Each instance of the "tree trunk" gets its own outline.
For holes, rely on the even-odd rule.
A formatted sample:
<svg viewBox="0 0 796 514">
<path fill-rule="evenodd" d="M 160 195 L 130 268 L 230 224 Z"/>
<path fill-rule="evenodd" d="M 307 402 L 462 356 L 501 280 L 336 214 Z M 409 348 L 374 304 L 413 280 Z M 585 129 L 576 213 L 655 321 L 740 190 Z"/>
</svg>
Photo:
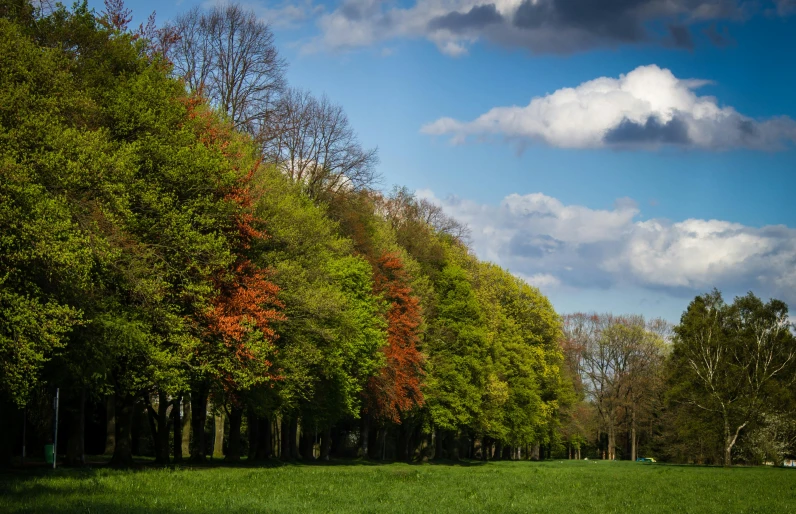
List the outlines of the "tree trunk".
<svg viewBox="0 0 796 514">
<path fill-rule="evenodd" d="M 282 445 L 281 454 L 282 460 L 290 460 L 292 457 L 290 451 L 292 447 L 290 443 L 290 420 L 283 415 L 281 422 L 279 426 L 279 433 L 281 437 L 281 441 Z M 293 440 L 295 445 L 295 433 Z"/>
<path fill-rule="evenodd" d="M 636 439 L 637 441 L 636 430 L 636 417 L 635 408 L 633 408 L 631 412 L 631 461 L 635 462 L 637 459 L 637 446 Z"/>
<path fill-rule="evenodd" d="M 365 459 L 369 458 L 369 446 L 370 424 L 370 415 L 366 413 L 362 415 L 361 432 L 361 454 Z"/>
<path fill-rule="evenodd" d="M 182 396 L 178 396 L 173 402 L 172 409 L 173 439 L 173 445 L 174 463 L 181 463 L 183 455 L 182 448 L 182 417 L 180 413 L 182 405 Z"/>
<path fill-rule="evenodd" d="M 270 420 L 267 416 L 263 416 L 256 419 L 255 422 L 258 427 L 257 431 L 258 435 L 256 458 L 262 461 L 269 459 L 271 457 L 273 445 L 272 438 L 272 424 Z"/>
<path fill-rule="evenodd" d="M 431 457 L 432 444 L 432 440 L 433 432 L 422 432 L 421 451 L 421 458 L 422 462 L 427 462 Z"/>
<path fill-rule="evenodd" d="M 193 436 L 191 443 L 191 461 L 198 463 L 202 463 L 206 461 L 206 454 L 205 427 L 207 412 L 208 385 L 203 382 L 195 384 L 191 392 L 191 420 Z"/>
<path fill-rule="evenodd" d="M 311 430 L 310 427 L 302 425 L 300 438 L 301 446 L 300 450 L 301 458 L 305 461 L 314 461 L 314 434 Z"/>
<path fill-rule="evenodd" d="M 132 420 L 134 408 L 133 398 L 123 394 L 117 394 L 115 400 L 115 439 L 114 452 L 110 464 L 115 467 L 129 467 L 133 464 L 132 453 Z"/>
<path fill-rule="evenodd" d="M 448 441 L 448 455 L 450 459 L 458 461 L 460 458 L 461 434 L 458 430 L 451 434 Z"/>
<path fill-rule="evenodd" d="M 320 451 L 320 460 L 325 461 L 330 461 L 331 441 L 331 428 L 327 427 L 322 431 Z"/>
<path fill-rule="evenodd" d="M 180 443 L 181 445 L 181 452 L 182 456 L 186 456 L 190 455 L 191 448 L 190 444 L 191 440 L 191 424 L 192 420 L 191 397 L 190 393 L 186 393 L 182 398 L 183 410 L 181 432 L 182 434 Z"/>
<path fill-rule="evenodd" d="M 724 466 L 729 468 L 732 464 L 732 457 L 731 452 L 737 440 L 740 431 L 746 426 L 748 422 L 745 422 L 736 429 L 734 434 L 731 434 L 730 429 L 728 416 L 724 414 L 725 436 Z"/>
<path fill-rule="evenodd" d="M 76 411 L 73 411 L 70 416 L 70 431 L 67 443 L 67 455 L 66 460 L 68 465 L 75 466 L 81 466 L 85 464 L 85 395 L 85 389 L 81 388 L 80 392 L 77 399 L 78 403 Z"/>
<path fill-rule="evenodd" d="M 398 431 L 397 444 L 397 460 L 405 462 L 408 460 L 408 446 L 409 432 L 410 428 L 405 423 L 397 426 Z"/>
<path fill-rule="evenodd" d="M 436 428 L 433 435 L 434 443 L 434 454 L 433 458 L 436 460 L 443 459 L 443 448 L 444 432 Z"/>
<path fill-rule="evenodd" d="M 289 430 L 287 434 L 288 443 L 290 450 L 289 454 L 292 459 L 298 458 L 297 444 L 298 426 L 298 419 L 294 417 L 290 421 L 289 426 Z"/>
<path fill-rule="evenodd" d="M 169 414 L 168 409 L 171 403 L 168 398 L 168 395 L 164 392 L 160 390 L 158 397 L 159 400 L 157 416 L 158 426 L 158 438 L 155 443 L 159 449 L 163 464 L 168 466 L 170 453 L 169 448 Z"/>
<path fill-rule="evenodd" d="M 224 457 L 223 449 L 224 435 L 224 428 L 225 417 L 222 411 L 218 410 L 218 414 L 214 415 L 214 434 L 213 459 L 223 459 Z"/>
<path fill-rule="evenodd" d="M 106 438 L 104 455 L 113 455 L 115 450 L 116 432 L 115 400 L 115 395 L 111 394 L 106 397 Z"/>
<path fill-rule="evenodd" d="M 169 450 L 168 445 L 169 429 L 168 424 L 169 420 L 168 413 L 168 408 L 170 403 L 167 396 L 164 391 L 158 391 L 158 407 L 156 411 L 151 404 L 149 397 L 145 397 L 144 400 L 148 416 L 155 452 L 156 463 L 162 465 L 169 465 Z"/>
<path fill-rule="evenodd" d="M 228 448 L 226 458 L 227 461 L 238 462 L 241 456 L 240 441 L 241 430 L 243 414 L 243 408 L 232 404 L 229 414 L 229 424 L 230 424 L 228 440 Z"/>
<path fill-rule="evenodd" d="M 386 427 L 382 427 L 378 432 L 378 446 L 377 451 L 378 449 L 379 460 L 386 460 L 386 440 L 388 431 Z"/>
<path fill-rule="evenodd" d="M 261 424 L 259 419 L 252 408 L 249 408 L 247 412 L 248 435 L 249 443 L 247 460 L 252 463 L 258 456 L 259 448 L 261 441 L 259 433 Z"/>
<path fill-rule="evenodd" d="M 18 439 L 20 430 L 26 413 L 22 413 L 15 403 L 5 399 L 0 394 L 0 419 L 3 419 L 0 423 L 0 468 L 10 468 L 13 464 L 14 449 L 15 443 Z"/>
<path fill-rule="evenodd" d="M 615 460 L 615 448 L 616 444 L 615 437 L 615 428 L 613 424 L 612 419 L 609 423 L 608 432 L 608 460 Z"/>
</svg>

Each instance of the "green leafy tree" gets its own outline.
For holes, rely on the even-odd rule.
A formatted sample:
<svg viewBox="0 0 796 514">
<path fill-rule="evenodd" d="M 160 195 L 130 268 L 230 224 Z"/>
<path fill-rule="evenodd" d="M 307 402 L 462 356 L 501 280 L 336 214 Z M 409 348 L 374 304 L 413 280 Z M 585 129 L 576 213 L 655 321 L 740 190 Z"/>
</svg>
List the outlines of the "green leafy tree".
<svg viewBox="0 0 796 514">
<path fill-rule="evenodd" d="M 791 387 L 796 379 L 796 342 L 789 323 L 787 305 L 775 299 L 765 303 L 751 293 L 743 297 L 737 297 L 731 306 L 724 302 L 720 293 L 715 291 L 696 297 L 685 311 L 675 331 L 673 351 L 669 364 L 670 388 L 669 397 L 671 403 L 686 405 L 713 415 L 720 424 L 724 465 L 729 466 L 732 462 L 732 451 L 742 431 L 756 422 L 762 414 L 776 412 L 776 399 L 781 389 Z"/>
</svg>

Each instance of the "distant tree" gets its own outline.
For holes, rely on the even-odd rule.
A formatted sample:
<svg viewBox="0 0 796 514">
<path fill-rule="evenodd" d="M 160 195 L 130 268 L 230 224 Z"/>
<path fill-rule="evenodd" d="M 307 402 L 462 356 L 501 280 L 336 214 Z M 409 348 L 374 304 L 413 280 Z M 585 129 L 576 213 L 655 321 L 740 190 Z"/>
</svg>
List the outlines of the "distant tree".
<svg viewBox="0 0 796 514">
<path fill-rule="evenodd" d="M 649 329 L 642 316 L 619 316 L 592 314 L 575 314 L 566 317 L 565 328 L 570 365 L 576 369 L 582 383 L 586 397 L 592 400 L 607 435 L 607 459 L 616 459 L 616 441 L 623 419 L 627 418 L 631 445 L 631 458 L 635 457 L 636 449 L 638 417 L 642 412 L 647 411 L 655 397 L 656 379 L 664 350 L 662 340 Z M 660 323 L 654 322 L 651 327 L 660 330 Z"/>
</svg>

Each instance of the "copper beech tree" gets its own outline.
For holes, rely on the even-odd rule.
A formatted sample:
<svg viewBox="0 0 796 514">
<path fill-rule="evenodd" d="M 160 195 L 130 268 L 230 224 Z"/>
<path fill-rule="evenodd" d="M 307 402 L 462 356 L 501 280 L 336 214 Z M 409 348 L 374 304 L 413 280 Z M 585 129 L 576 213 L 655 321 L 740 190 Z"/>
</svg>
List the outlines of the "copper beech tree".
<svg viewBox="0 0 796 514">
<path fill-rule="evenodd" d="M 366 409 L 368 414 L 377 419 L 397 423 L 401 423 L 401 414 L 407 412 L 416 406 L 422 406 L 424 400 L 421 388 L 423 373 L 423 356 L 417 347 L 421 320 L 419 300 L 412 292 L 404 265 L 399 255 L 395 253 L 385 253 L 375 263 L 375 287 L 377 294 L 382 294 L 390 305 L 387 313 L 388 329 L 388 345 L 382 349 L 385 359 L 385 364 L 378 373 L 368 381 L 366 392 Z"/>
</svg>

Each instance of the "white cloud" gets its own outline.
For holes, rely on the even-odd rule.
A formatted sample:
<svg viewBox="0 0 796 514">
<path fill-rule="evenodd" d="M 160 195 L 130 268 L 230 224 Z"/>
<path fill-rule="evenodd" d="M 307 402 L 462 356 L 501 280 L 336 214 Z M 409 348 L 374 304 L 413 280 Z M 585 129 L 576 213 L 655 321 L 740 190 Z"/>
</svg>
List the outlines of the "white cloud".
<svg viewBox="0 0 796 514">
<path fill-rule="evenodd" d="M 679 79 L 669 70 L 650 65 L 640 67 L 618 78 L 602 77 L 581 84 L 573 88 L 563 88 L 545 96 L 533 98 L 527 106 L 496 107 L 472 121 L 464 122 L 448 118 L 439 119 L 422 127 L 421 132 L 432 135 L 449 135 L 455 143 L 461 143 L 471 136 L 479 137 L 497 135 L 519 142 L 540 142 L 554 147 L 575 148 L 623 147 L 654 148 L 666 145 L 706 149 L 728 149 L 735 148 L 776 149 L 784 144 L 796 142 L 796 122 L 786 116 L 759 121 L 743 115 L 728 106 L 721 107 L 713 96 L 697 96 L 695 90 L 709 81 Z"/>
<path fill-rule="evenodd" d="M 447 213 L 469 225 L 474 248 L 479 257 L 495 262 L 540 287 L 611 288 L 622 286 L 652 289 L 691 294 L 715 287 L 741 293 L 751 289 L 761 295 L 778 296 L 787 301 L 796 301 L 796 229 L 779 225 L 757 228 L 720 220 L 689 219 L 677 222 L 661 219 L 639 220 L 640 211 L 634 202 L 621 198 L 612 210 L 601 210 L 575 205 L 566 205 L 556 199 L 540 193 L 507 196 L 497 207 L 456 198 L 441 200 L 427 190 L 418 194 L 441 205 Z"/>
<path fill-rule="evenodd" d="M 528 283 L 542 290 L 548 290 L 559 286 L 561 283 L 559 279 L 553 275 L 548 273 L 539 273 L 529 276 L 519 273 L 518 276 Z"/>
</svg>

